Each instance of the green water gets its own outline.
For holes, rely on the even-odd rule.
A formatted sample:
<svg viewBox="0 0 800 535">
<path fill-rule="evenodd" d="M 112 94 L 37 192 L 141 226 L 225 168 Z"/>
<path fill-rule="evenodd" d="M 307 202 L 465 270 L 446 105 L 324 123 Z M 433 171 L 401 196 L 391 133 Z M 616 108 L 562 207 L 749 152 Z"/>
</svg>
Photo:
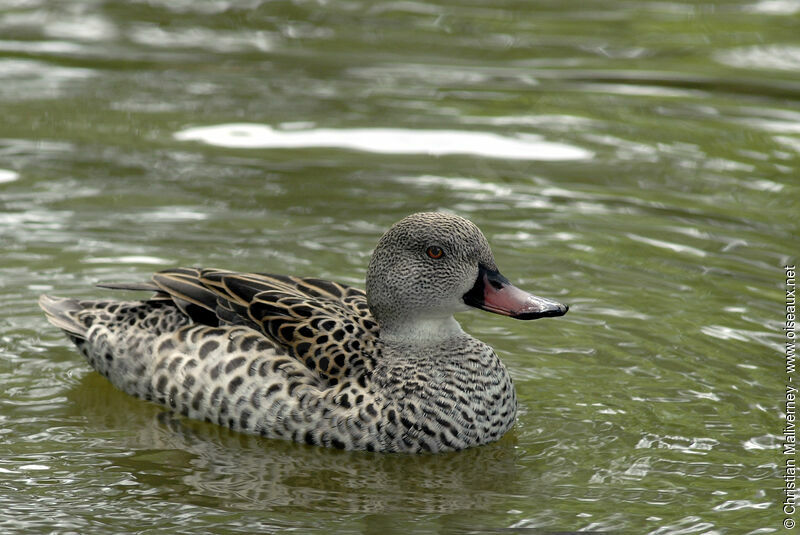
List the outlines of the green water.
<svg viewBox="0 0 800 535">
<path fill-rule="evenodd" d="M 573 2 L 162 1 L 136 2 L 0 1 L 0 531 L 4 533 L 268 533 L 292 529 L 300 533 L 462 533 L 588 530 L 655 534 L 783 533 L 784 413 L 784 269 L 800 252 L 800 4 L 792 0 L 733 1 L 719 3 L 623 1 Z M 568 316 L 527 323 L 476 312 L 459 317 L 465 329 L 495 347 L 512 372 L 521 404 L 518 425 L 499 443 L 455 454 L 413 457 L 332 451 L 240 435 L 183 419 L 119 393 L 89 368 L 34 305 L 40 292 L 66 296 L 106 295 L 95 282 L 145 280 L 152 271 L 183 264 L 325 277 L 360 286 L 371 249 L 384 229 L 409 212 L 440 209 L 465 215 L 485 230 L 503 274 L 526 289 L 571 304 Z"/>
</svg>

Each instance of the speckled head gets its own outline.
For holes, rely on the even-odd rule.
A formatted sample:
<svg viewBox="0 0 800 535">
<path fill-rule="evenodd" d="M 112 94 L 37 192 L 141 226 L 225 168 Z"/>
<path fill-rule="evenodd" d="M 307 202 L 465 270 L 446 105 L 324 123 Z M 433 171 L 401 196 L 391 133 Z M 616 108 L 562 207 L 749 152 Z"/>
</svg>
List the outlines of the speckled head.
<svg viewBox="0 0 800 535">
<path fill-rule="evenodd" d="M 477 226 L 462 217 L 444 213 L 415 213 L 403 219 L 391 227 L 380 239 L 371 258 L 366 281 L 368 302 L 373 315 L 381 326 L 381 334 L 403 332 L 409 337 L 446 335 L 460 330 L 451 315 L 471 306 L 520 319 L 533 319 L 537 317 L 563 315 L 568 310 L 565 305 L 531 295 L 513 286 L 499 272 L 487 240 Z"/>
</svg>

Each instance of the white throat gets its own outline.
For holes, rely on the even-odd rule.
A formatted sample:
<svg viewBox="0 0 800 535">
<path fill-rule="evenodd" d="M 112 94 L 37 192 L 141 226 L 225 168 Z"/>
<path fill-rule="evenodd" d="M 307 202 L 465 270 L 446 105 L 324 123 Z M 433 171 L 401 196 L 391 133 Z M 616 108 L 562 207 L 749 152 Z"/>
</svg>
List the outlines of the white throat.
<svg viewBox="0 0 800 535">
<path fill-rule="evenodd" d="M 420 345 L 425 345 L 435 342 L 439 342 L 452 337 L 462 335 L 464 332 L 453 316 L 434 318 L 420 318 L 405 322 L 401 322 L 385 327 L 381 325 L 380 337 L 384 342 Z"/>
</svg>

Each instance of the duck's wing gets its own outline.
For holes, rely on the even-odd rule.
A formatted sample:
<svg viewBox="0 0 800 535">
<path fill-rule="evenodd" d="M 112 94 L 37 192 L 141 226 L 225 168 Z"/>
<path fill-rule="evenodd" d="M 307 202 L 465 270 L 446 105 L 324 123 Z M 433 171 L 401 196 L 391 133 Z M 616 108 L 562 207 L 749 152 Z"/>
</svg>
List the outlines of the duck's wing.
<svg viewBox="0 0 800 535">
<path fill-rule="evenodd" d="M 323 378 L 335 383 L 343 378 L 359 376 L 373 367 L 373 354 L 378 328 L 368 309 L 365 292 L 360 289 L 320 279 L 256 273 L 239 273 L 214 269 L 179 268 L 156 273 L 152 279 L 160 294 L 166 294 L 188 315 L 198 322 L 225 325 L 244 325 L 259 331 Z"/>
<path fill-rule="evenodd" d="M 185 314 L 195 322 L 216 327 L 220 325 L 220 321 L 215 312 L 215 306 L 216 299 L 213 293 L 207 292 L 200 286 L 192 284 L 191 279 L 199 274 L 199 270 L 191 268 L 181 268 L 173 270 L 177 279 L 175 283 L 176 291 L 170 292 L 162 288 L 154 282 L 134 283 L 99 283 L 96 287 L 115 290 L 142 291 L 150 291 L 155 293 L 147 300 L 152 301 L 159 301 L 166 300 L 171 301 Z M 159 272 L 154 276 L 160 276 Z"/>
</svg>

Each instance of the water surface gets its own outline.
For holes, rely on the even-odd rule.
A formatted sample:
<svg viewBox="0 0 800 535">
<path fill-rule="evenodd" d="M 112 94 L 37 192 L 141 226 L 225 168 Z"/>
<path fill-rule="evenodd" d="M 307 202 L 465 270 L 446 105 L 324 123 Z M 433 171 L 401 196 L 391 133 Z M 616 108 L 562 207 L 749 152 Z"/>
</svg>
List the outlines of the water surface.
<svg viewBox="0 0 800 535">
<path fill-rule="evenodd" d="M 0 303 L 0 530 L 6 533 L 266 533 L 294 529 L 302 533 L 479 532 L 517 528 L 663 534 L 781 532 L 784 315 L 784 265 L 797 260 L 800 198 L 800 5 L 790 0 L 732 1 L 722 3 L 601 1 L 581 6 L 559 2 L 287 2 L 94 1 L 58 2 L 0 2 Z M 413 457 L 333 451 L 245 436 L 184 419 L 119 393 L 89 368 L 34 305 L 40 292 L 66 296 L 106 295 L 95 282 L 145 280 L 152 271 L 184 264 L 324 277 L 361 286 L 371 249 L 390 223 L 419 210 L 447 210 L 469 217 L 485 231 L 503 273 L 521 286 L 572 305 L 566 317 L 523 323 L 476 312 L 458 317 L 465 329 L 495 347 L 510 369 L 522 404 L 516 428 L 497 444 L 455 454 Z"/>
</svg>

